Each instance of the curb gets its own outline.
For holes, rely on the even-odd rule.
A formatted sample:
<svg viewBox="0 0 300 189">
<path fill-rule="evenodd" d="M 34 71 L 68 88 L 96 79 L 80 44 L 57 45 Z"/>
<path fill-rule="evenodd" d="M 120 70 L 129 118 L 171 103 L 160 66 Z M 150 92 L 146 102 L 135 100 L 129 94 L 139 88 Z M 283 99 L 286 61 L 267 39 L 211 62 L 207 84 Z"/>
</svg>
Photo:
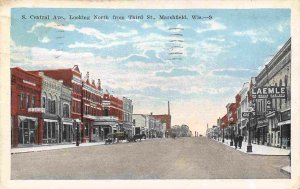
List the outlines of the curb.
<svg viewBox="0 0 300 189">
<path fill-rule="evenodd" d="M 236 150 L 237 151 L 238 151 L 248 155 L 264 156 L 289 156 L 289 154 L 284 155 L 280 154 L 256 154 L 252 152 L 248 152 L 250 153 L 244 151 L 238 150 L 237 150 L 233 147 L 230 147 L 232 146 L 225 144 L 227 143 L 222 143 L 221 141 L 213 140 L 216 142 L 224 145 Z"/>
<path fill-rule="evenodd" d="M 38 152 L 47 151 L 58 150 L 69 149 L 83 147 L 90 147 L 92 146 L 105 145 L 101 143 L 101 144 L 92 145 L 86 146 L 72 146 L 64 148 L 60 148 L 48 149 L 39 150 L 33 149 L 29 151 L 28 151 L 12 152 L 11 150 L 11 154 L 16 154 L 27 153 Z M 37 148 L 39 148 L 38 146 Z"/>
<path fill-rule="evenodd" d="M 291 176 L 291 172 L 290 171 L 285 169 L 286 168 L 289 166 L 285 166 L 287 167 L 282 167 L 280 170 L 280 172 L 288 176 Z"/>
</svg>

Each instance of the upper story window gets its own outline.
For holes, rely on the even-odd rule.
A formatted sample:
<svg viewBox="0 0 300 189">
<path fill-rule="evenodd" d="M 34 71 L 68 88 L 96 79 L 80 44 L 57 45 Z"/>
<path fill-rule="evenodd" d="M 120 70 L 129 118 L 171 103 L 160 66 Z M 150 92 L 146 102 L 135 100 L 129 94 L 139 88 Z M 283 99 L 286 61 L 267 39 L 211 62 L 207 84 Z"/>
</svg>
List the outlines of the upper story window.
<svg viewBox="0 0 300 189">
<path fill-rule="evenodd" d="M 42 108 L 46 108 L 46 97 L 44 95 L 42 98 Z"/>
<path fill-rule="evenodd" d="M 20 109 L 23 109 L 24 105 L 24 95 L 22 92 L 20 95 Z"/>
<path fill-rule="evenodd" d="M 30 99 L 29 95 L 26 95 L 26 107 L 27 109 L 30 108 Z"/>
<path fill-rule="evenodd" d="M 31 103 L 31 107 L 34 108 L 35 106 L 35 96 L 32 96 Z"/>
<path fill-rule="evenodd" d="M 63 106 L 63 117 L 70 117 L 70 109 L 69 104 L 64 103 Z"/>
<path fill-rule="evenodd" d="M 104 111 L 104 116 L 108 116 L 108 108 L 105 108 Z"/>
</svg>

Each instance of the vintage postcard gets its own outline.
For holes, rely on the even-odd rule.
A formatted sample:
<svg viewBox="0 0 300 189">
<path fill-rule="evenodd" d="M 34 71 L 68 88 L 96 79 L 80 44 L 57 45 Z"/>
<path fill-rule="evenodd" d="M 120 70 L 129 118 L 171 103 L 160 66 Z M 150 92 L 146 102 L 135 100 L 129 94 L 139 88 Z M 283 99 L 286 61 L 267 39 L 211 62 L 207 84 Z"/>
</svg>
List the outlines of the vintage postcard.
<svg viewBox="0 0 300 189">
<path fill-rule="evenodd" d="M 212 187 L 250 187 L 299 188 L 299 86 L 298 72 L 300 64 L 297 55 L 299 44 L 299 18 L 299 1 L 286 1 L 286 5 L 275 0 L 268 3 L 247 1 L 243 4 L 239 1 L 216 4 L 207 2 L 179 1 L 172 4 L 158 2 L 154 5 L 146 1 L 141 4 L 134 2 L 97 2 L 71 1 L 32 5 L 19 1 L 14 3 L 4 2 L 1 26 L 1 35 L 6 36 L 1 49 L 2 95 L 1 114 L 3 150 L 1 161 L 2 172 L 1 183 L 4 188 L 54 188 L 71 187 L 93 187 L 97 186 L 131 188 L 141 184 L 141 188 Z M 10 164 L 5 165 L 5 157 Z"/>
</svg>

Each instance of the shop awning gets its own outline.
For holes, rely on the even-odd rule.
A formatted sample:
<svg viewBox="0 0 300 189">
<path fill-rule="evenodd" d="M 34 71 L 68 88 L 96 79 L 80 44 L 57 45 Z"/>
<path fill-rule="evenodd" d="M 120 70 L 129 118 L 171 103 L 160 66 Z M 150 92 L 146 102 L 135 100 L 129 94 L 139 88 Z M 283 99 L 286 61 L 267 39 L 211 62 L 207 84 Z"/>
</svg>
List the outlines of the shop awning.
<svg viewBox="0 0 300 189">
<path fill-rule="evenodd" d="M 278 126 L 289 124 L 291 124 L 291 120 L 285 120 L 287 121 L 280 122 L 279 121 Z"/>
</svg>

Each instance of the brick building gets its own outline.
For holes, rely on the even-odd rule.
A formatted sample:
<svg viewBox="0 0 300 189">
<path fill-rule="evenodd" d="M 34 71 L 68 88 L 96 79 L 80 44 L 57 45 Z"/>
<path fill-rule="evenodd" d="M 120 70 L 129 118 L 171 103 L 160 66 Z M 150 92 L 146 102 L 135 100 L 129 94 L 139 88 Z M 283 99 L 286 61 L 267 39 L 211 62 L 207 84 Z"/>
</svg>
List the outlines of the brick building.
<svg viewBox="0 0 300 189">
<path fill-rule="evenodd" d="M 83 127 L 82 138 L 83 142 L 92 141 L 98 141 L 97 137 L 98 138 L 100 137 L 98 128 L 93 128 L 93 125 L 97 116 L 101 116 L 102 114 L 102 110 L 101 99 L 102 93 L 100 80 L 98 80 L 97 87 L 94 80 L 90 80 L 89 75 L 89 71 L 83 81 L 82 88 L 82 102 L 83 106 L 82 115 Z"/>
<path fill-rule="evenodd" d="M 237 121 L 238 121 L 237 116 L 237 104 L 235 103 L 228 103 L 226 107 L 227 111 L 227 116 L 228 120 L 227 125 L 228 123 L 229 134 L 230 138 L 233 137 L 233 136 L 236 131 L 235 132 Z"/>
<path fill-rule="evenodd" d="M 121 126 L 123 123 L 124 119 L 123 100 L 116 97 L 115 97 L 107 92 L 106 91 L 103 95 L 102 102 L 102 116 L 96 118 L 94 122 L 94 128 L 96 128 L 100 131 L 100 135 L 99 136 L 100 140 L 104 140 L 110 132 L 111 133 L 119 131 L 120 131 Z"/>
<path fill-rule="evenodd" d="M 17 68 L 11 68 L 11 132 L 11 143 L 13 147 L 27 145 L 42 144 L 43 134 L 43 129 L 41 125 L 42 119 L 42 112 L 46 111 L 41 106 L 42 77 L 28 72 L 20 68 L 16 67 Z"/>
<path fill-rule="evenodd" d="M 163 123 L 161 124 L 165 124 L 166 128 L 166 131 L 165 136 L 169 135 L 169 134 L 171 127 L 171 119 L 170 108 L 170 104 L 168 100 L 168 114 L 155 115 L 151 115 L 156 119 L 159 120 Z"/>
<path fill-rule="evenodd" d="M 82 86 L 81 73 L 78 66 L 76 65 L 72 68 L 59 69 L 49 70 L 39 70 L 33 71 L 37 73 L 42 71 L 44 75 L 54 79 L 57 80 L 62 80 L 63 84 L 64 85 L 72 89 L 71 96 L 72 97 L 71 104 L 71 118 L 76 121 L 76 124 L 80 124 L 81 129 L 78 131 L 82 134 L 79 135 L 82 136 L 83 127 L 82 120 L 82 113 L 81 115 L 82 107 Z M 76 135 L 77 131 L 77 127 L 74 123 L 72 126 L 73 127 L 71 130 L 74 136 L 73 139 L 75 140 Z"/>
</svg>

